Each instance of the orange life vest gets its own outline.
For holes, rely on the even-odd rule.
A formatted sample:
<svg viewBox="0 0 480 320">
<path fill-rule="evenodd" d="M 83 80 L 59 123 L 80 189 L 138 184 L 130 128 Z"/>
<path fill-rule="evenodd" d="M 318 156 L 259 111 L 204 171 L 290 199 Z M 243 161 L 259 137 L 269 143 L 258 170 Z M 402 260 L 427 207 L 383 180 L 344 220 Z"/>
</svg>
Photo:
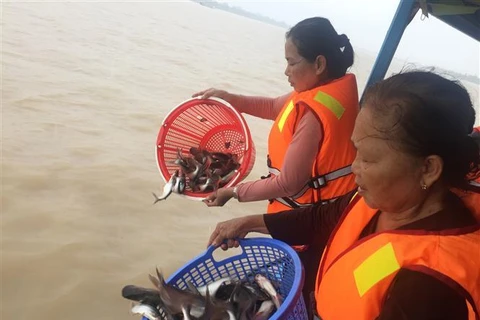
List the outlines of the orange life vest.
<svg viewBox="0 0 480 320">
<path fill-rule="evenodd" d="M 480 206 L 470 206 L 467 197 L 464 201 L 479 219 L 479 224 L 469 227 L 435 232 L 403 230 L 395 230 L 377 233 L 358 240 L 362 231 L 376 213 L 377 209 L 371 209 L 358 194 L 351 202 L 333 233 L 324 252 L 317 276 L 315 295 L 318 314 L 322 320 L 345 319 L 371 320 L 379 315 L 388 289 L 397 272 L 402 268 L 419 271 L 434 276 L 455 288 L 465 297 L 469 311 L 469 319 L 479 319 L 480 299 Z M 469 194 L 478 201 L 479 194 Z"/>
<path fill-rule="evenodd" d="M 299 93 L 295 92 L 287 101 L 275 121 L 270 132 L 268 144 L 268 159 L 267 163 L 270 175 L 278 175 L 283 164 L 286 151 L 292 140 L 297 125 L 306 111 L 305 104 L 311 109 L 322 123 L 323 137 L 320 148 L 313 166 L 311 180 L 297 194 L 290 197 L 271 199 L 268 208 L 268 213 L 274 213 L 298 207 L 307 206 L 319 201 L 332 201 L 356 188 L 354 178 L 350 167 L 355 157 L 356 152 L 350 140 L 354 125 L 359 109 L 356 79 L 353 74 L 348 74 L 341 78 L 311 90 Z"/>
</svg>

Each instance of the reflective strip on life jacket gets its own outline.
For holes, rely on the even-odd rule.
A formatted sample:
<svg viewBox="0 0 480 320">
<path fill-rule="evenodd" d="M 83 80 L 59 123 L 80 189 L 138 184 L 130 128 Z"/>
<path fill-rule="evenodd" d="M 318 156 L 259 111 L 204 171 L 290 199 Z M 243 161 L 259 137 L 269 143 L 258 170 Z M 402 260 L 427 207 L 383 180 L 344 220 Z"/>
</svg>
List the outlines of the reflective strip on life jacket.
<svg viewBox="0 0 480 320">
<path fill-rule="evenodd" d="M 470 184 L 471 185 L 476 187 L 480 187 L 480 182 L 478 182 L 473 180 L 469 182 Z"/>
<path fill-rule="evenodd" d="M 286 206 L 293 208 L 295 208 L 308 207 L 313 205 L 313 203 L 311 204 L 302 204 L 297 202 L 290 197 L 284 197 L 280 198 L 275 198 L 274 200 L 279 202 Z M 336 198 L 325 201 L 321 201 L 320 204 L 322 205 L 336 201 L 339 198 Z"/>
<path fill-rule="evenodd" d="M 301 196 L 310 188 L 318 189 L 324 187 L 328 181 L 331 181 L 347 175 L 352 173 L 351 166 L 347 166 L 336 170 L 324 175 L 314 177 L 296 194 L 288 198 L 292 200 Z M 268 169 L 269 173 L 277 176 L 281 173 L 278 169 L 269 167 Z M 280 201 L 281 203 L 285 204 L 284 202 Z M 335 200 L 336 198 L 332 199 Z M 282 198 L 277 198 L 280 199 Z M 328 202 L 330 201 L 325 201 Z"/>
<path fill-rule="evenodd" d="M 347 175 L 352 173 L 351 166 L 350 165 L 331 172 L 327 174 L 315 177 L 310 181 L 311 185 L 314 189 L 318 189 L 325 186 L 328 182 Z"/>
<path fill-rule="evenodd" d="M 283 128 L 288 117 L 293 110 L 294 109 L 294 105 L 293 100 L 291 100 L 288 105 L 287 107 L 282 114 L 282 115 L 278 123 L 278 127 L 280 132 L 284 131 L 283 130 Z"/>
<path fill-rule="evenodd" d="M 322 104 L 334 114 L 337 119 L 340 119 L 343 115 L 345 111 L 345 109 L 339 101 L 332 96 L 324 92 L 320 91 L 318 91 L 315 95 L 313 99 L 318 102 Z"/>
</svg>

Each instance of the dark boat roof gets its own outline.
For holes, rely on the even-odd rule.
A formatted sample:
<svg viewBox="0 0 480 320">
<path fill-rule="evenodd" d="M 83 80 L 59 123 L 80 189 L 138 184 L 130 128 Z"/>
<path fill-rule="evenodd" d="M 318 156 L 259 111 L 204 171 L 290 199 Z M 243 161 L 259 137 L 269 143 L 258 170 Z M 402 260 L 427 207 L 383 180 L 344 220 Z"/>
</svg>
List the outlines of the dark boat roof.
<svg viewBox="0 0 480 320">
<path fill-rule="evenodd" d="M 465 34 L 479 41 L 480 41 L 480 0 L 417 0 L 420 9 L 425 16 L 432 15 L 442 21 Z"/>
</svg>

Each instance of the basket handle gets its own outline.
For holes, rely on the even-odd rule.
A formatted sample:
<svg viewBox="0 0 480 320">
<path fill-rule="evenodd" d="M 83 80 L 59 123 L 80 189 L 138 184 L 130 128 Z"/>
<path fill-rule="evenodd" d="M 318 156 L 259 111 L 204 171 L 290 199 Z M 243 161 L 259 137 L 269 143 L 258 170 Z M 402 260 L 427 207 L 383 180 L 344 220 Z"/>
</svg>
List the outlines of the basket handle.
<svg viewBox="0 0 480 320">
<path fill-rule="evenodd" d="M 239 249 L 242 251 L 238 254 L 237 254 L 218 260 L 213 257 L 214 252 L 218 251 L 217 250 L 217 249 L 221 249 L 220 246 L 214 247 L 216 246 L 211 245 L 208 247 L 205 253 L 206 256 L 217 262 L 219 262 L 223 260 L 232 258 L 243 254 L 243 244 L 244 244 L 250 240 L 246 239 L 240 238 L 235 238 L 239 243 Z M 227 250 L 226 251 L 235 249 L 237 248 L 230 248 Z M 222 242 L 226 244 L 226 240 Z"/>
</svg>

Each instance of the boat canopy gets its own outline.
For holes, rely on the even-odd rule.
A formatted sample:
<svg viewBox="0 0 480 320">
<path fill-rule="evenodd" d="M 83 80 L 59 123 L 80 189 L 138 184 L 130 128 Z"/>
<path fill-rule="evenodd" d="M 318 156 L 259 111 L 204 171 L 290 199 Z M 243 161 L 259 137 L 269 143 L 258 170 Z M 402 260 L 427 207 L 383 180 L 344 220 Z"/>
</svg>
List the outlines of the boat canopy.
<svg viewBox="0 0 480 320">
<path fill-rule="evenodd" d="M 389 28 L 366 85 L 367 88 L 374 83 L 383 79 L 388 69 L 406 27 L 419 11 L 426 17 L 433 16 L 446 23 L 454 28 L 480 42 L 480 0 L 400 0 L 397 10 Z"/>
</svg>

